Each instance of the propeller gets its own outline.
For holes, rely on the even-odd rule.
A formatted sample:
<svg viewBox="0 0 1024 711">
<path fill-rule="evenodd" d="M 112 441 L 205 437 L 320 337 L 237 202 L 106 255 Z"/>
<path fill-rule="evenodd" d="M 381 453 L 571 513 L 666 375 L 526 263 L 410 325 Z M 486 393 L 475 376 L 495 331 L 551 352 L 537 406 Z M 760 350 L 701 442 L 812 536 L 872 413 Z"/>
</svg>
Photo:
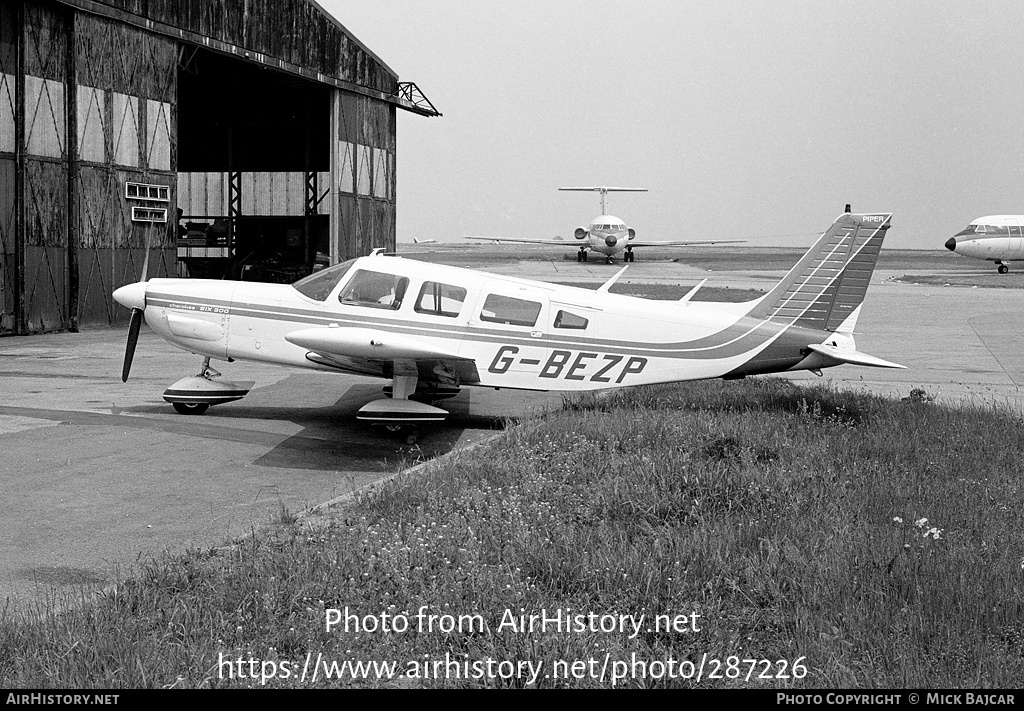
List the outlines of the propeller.
<svg viewBox="0 0 1024 711">
<path fill-rule="evenodd" d="M 123 305 L 131 307 L 131 313 L 122 372 L 122 382 L 126 382 L 130 372 L 144 315 L 146 303 L 146 282 L 148 278 L 148 267 L 150 255 L 152 228 L 148 226 L 146 240 L 144 261 L 142 268 L 142 278 L 140 282 L 124 286 L 115 291 L 113 295 L 114 299 Z"/>
<path fill-rule="evenodd" d="M 131 313 L 124 361 L 122 371 L 122 382 L 126 382 L 129 375 L 143 319 L 143 310 L 135 308 Z"/>
</svg>

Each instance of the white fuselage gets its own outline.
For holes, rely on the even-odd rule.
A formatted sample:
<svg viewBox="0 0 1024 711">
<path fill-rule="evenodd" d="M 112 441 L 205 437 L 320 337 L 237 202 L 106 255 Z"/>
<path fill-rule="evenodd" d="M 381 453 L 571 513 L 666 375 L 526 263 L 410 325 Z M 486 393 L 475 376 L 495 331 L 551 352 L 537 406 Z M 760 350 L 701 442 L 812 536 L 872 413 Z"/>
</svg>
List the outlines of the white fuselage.
<svg viewBox="0 0 1024 711">
<path fill-rule="evenodd" d="M 612 257 L 623 252 L 628 245 L 630 240 L 629 230 L 625 223 L 617 217 L 609 215 L 601 215 L 593 219 L 587 232 L 586 238 L 592 251 Z"/>
<path fill-rule="evenodd" d="M 1024 259 L 1024 215 L 994 215 L 976 219 L 969 226 L 945 242 L 946 248 L 968 257 L 993 261 L 999 264 Z"/>
<path fill-rule="evenodd" d="M 392 257 L 376 256 L 359 259 L 323 300 L 308 297 L 290 285 L 187 279 L 154 279 L 145 284 L 145 317 L 151 328 L 168 341 L 188 351 L 218 359 L 246 359 L 291 366 L 386 376 L 391 364 L 424 359 L 417 353 L 437 354 L 438 362 L 463 358 L 469 370 L 460 372 L 460 384 L 539 390 L 587 390 L 672 381 L 719 377 L 736 369 L 776 341 L 786 329 L 783 323 L 742 316 L 751 305 L 661 302 L 506 277 Z M 396 308 L 341 303 L 339 295 L 357 270 L 385 271 L 408 279 L 405 300 Z M 425 313 L 417 307 L 428 284 L 443 283 L 466 291 L 456 315 Z M 311 335 L 344 340 L 343 355 L 325 365 L 308 357 L 322 350 L 307 347 Z M 502 316 L 489 311 L 489 303 L 532 305 L 530 315 L 520 323 L 501 322 Z M 299 332 L 307 335 L 303 347 L 287 340 Z M 793 349 L 794 364 L 800 360 L 797 348 Z"/>
</svg>

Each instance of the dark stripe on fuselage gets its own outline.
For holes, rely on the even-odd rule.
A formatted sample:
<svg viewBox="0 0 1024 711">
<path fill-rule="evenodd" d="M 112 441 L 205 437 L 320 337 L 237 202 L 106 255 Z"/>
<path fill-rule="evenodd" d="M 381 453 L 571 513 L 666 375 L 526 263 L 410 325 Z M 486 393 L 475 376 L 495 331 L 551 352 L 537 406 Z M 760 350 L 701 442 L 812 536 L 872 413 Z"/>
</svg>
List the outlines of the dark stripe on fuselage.
<svg viewBox="0 0 1024 711">
<path fill-rule="evenodd" d="M 867 226 L 850 218 L 841 217 L 765 299 L 744 316 L 720 331 L 693 340 L 644 345 L 631 341 L 591 338 L 580 334 L 564 335 L 542 328 L 545 336 L 536 339 L 527 333 L 440 322 L 428 325 L 402 318 L 384 318 L 370 314 L 327 312 L 321 309 L 309 309 L 159 293 L 147 294 L 147 302 L 155 307 L 178 309 L 190 313 L 227 309 L 230 316 L 284 321 L 298 324 L 368 326 L 414 336 L 454 339 L 480 343 L 513 344 L 524 347 L 539 347 L 589 349 L 681 359 L 726 359 L 757 351 L 793 325 L 820 327 L 831 320 L 828 315 L 842 286 L 842 278 L 851 265 L 856 264 L 858 272 L 871 271 L 878 249 L 864 250 L 877 237 L 877 247 L 888 224 Z M 852 307 L 864 297 L 859 285 L 845 302 Z M 863 254 L 863 264 L 855 261 Z"/>
<path fill-rule="evenodd" d="M 414 336 L 445 338 L 500 344 L 512 344 L 524 347 L 555 347 L 588 349 L 671 358 L 691 358 L 708 359 L 733 357 L 758 347 L 785 329 L 787 324 L 743 318 L 714 335 L 690 341 L 645 345 L 638 344 L 634 341 L 563 336 L 548 332 L 541 338 L 534 338 L 525 333 L 463 325 L 433 324 L 426 326 L 421 322 L 348 314 L 247 303 L 163 294 L 146 295 L 148 304 L 158 308 L 174 308 L 192 314 L 213 309 L 228 309 L 230 317 L 244 317 L 325 326 L 335 322 L 340 326 L 374 327 Z"/>
</svg>

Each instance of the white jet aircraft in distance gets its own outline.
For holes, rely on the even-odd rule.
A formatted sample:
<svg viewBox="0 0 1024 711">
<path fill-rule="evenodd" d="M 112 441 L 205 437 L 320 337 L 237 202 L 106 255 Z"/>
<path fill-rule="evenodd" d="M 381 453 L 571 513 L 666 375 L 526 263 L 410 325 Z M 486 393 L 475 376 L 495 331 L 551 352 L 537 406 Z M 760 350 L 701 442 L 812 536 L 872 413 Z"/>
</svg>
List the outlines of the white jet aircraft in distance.
<svg viewBox="0 0 1024 711">
<path fill-rule="evenodd" d="M 759 299 L 742 303 L 693 302 L 699 284 L 679 301 L 652 300 L 609 293 L 609 288 L 626 267 L 596 290 L 532 281 L 375 253 L 331 266 L 289 285 L 197 279 L 155 279 L 122 286 L 113 293 L 116 301 L 132 310 L 122 378 L 127 380 L 143 316 L 154 331 L 172 344 L 205 358 L 201 372 L 171 385 L 162 395 L 181 413 L 201 414 L 211 405 L 241 399 L 249 386 L 219 380 L 209 360 L 247 360 L 390 379 L 387 396 L 363 405 L 356 418 L 395 429 L 443 420 L 448 412 L 431 403 L 456 395 L 463 386 L 550 391 L 581 391 L 713 378 L 737 379 L 750 375 L 820 369 L 843 364 L 895 368 L 901 366 L 856 350 L 853 332 L 891 215 L 843 213 L 776 286 Z"/>
<path fill-rule="evenodd" d="M 588 250 L 604 255 L 608 264 L 612 264 L 614 256 L 621 253 L 624 262 L 635 262 L 634 247 L 663 247 L 708 245 L 735 242 L 743 242 L 746 240 L 668 241 L 636 241 L 636 231 L 628 227 L 620 218 L 607 214 L 606 201 L 608 192 L 646 192 L 646 189 L 596 186 L 598 187 L 570 187 L 558 188 L 562 191 L 581 191 L 600 192 L 602 214 L 594 218 L 588 227 L 581 225 L 574 230 L 574 238 L 580 243 L 576 261 L 583 262 L 588 261 Z M 499 243 L 509 242 L 516 243 L 566 246 L 566 241 L 559 238 L 553 240 L 475 236 L 467 236 L 466 239 L 488 240 Z"/>
<path fill-rule="evenodd" d="M 1009 262 L 1024 259 L 1024 232 L 1021 227 L 1024 223 L 1024 215 L 994 215 L 979 218 L 973 221 L 963 230 L 945 242 L 945 247 L 951 251 L 970 257 L 992 261 L 997 265 L 1000 275 L 1009 272 Z"/>
</svg>

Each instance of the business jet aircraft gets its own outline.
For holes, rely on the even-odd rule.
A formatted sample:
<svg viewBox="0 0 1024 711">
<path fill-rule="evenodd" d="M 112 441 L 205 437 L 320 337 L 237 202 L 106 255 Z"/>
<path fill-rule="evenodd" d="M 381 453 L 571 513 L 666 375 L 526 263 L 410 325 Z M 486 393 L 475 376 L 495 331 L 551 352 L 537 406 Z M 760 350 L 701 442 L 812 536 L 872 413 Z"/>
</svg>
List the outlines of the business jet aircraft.
<svg viewBox="0 0 1024 711">
<path fill-rule="evenodd" d="M 391 379 L 390 395 L 364 405 L 356 418 L 394 428 L 444 420 L 448 412 L 430 403 L 456 395 L 462 386 L 568 391 L 581 391 L 710 378 L 734 379 L 757 374 L 819 369 L 844 364 L 893 368 L 904 367 L 855 350 L 853 332 L 891 214 L 842 214 L 774 288 L 758 300 L 742 303 L 697 303 L 691 300 L 701 283 L 679 301 L 657 301 L 609 293 L 609 288 L 626 267 L 595 291 L 509 277 L 375 253 L 321 270 L 291 285 L 194 279 L 157 279 L 121 286 L 113 297 L 132 312 L 122 378 L 127 380 L 143 315 L 153 330 L 169 342 L 205 358 L 200 374 L 173 383 L 162 396 L 181 413 L 201 414 L 211 405 L 239 399 L 248 392 L 248 386 L 219 380 L 209 360 L 248 360 Z"/>
<path fill-rule="evenodd" d="M 966 228 L 945 242 L 945 248 L 965 256 L 992 261 L 997 265 L 999 274 L 1008 273 L 1010 260 L 1024 260 L 1024 233 L 1021 228 L 1024 223 L 1024 215 L 994 215 L 979 218 L 970 223 Z"/>
<path fill-rule="evenodd" d="M 592 191 L 601 193 L 601 214 L 591 221 L 589 228 L 581 225 L 574 230 L 575 239 L 581 242 L 577 256 L 577 261 L 582 262 L 588 261 L 588 250 L 605 255 L 606 263 L 611 264 L 615 255 L 622 253 L 623 262 L 635 262 L 634 247 L 661 247 L 707 245 L 731 242 L 741 242 L 745 240 L 673 241 L 635 241 L 636 232 L 625 224 L 620 218 L 607 214 L 606 199 L 608 192 L 647 192 L 645 188 L 597 187 L 572 187 L 558 188 L 562 191 Z M 500 243 L 506 242 L 564 246 L 566 242 L 560 239 L 548 240 L 538 239 L 467 236 L 467 239 L 487 240 Z"/>
</svg>

